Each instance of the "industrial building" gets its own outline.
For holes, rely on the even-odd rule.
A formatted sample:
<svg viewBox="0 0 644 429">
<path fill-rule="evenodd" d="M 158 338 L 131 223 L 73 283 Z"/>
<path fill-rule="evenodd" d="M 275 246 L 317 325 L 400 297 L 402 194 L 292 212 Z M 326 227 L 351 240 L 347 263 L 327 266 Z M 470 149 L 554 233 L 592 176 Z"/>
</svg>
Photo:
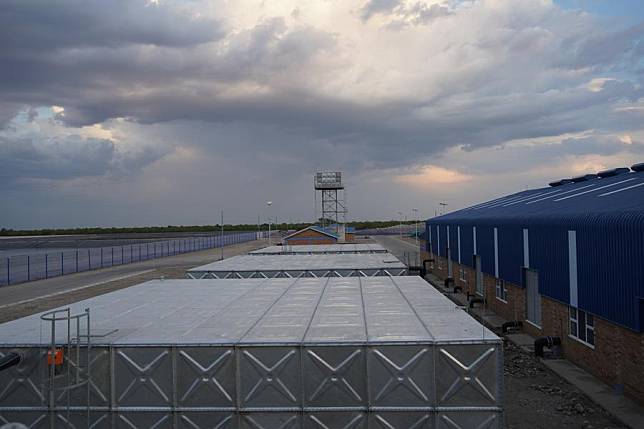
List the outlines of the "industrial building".
<svg viewBox="0 0 644 429">
<path fill-rule="evenodd" d="M 384 276 L 399 276 L 409 274 L 406 265 L 389 253 L 352 253 L 348 254 L 282 254 L 258 256 L 254 255 L 241 255 L 193 268 L 186 272 L 188 278 L 198 279 L 209 278 L 273 278 L 286 277 L 290 278 L 305 277 L 357 277 Z"/>
<path fill-rule="evenodd" d="M 397 277 L 212 280 L 156 280 L 81 301 L 55 311 L 33 315 L 0 325 L 0 358 L 4 359 L 0 376 L 0 422 L 21 422 L 33 428 L 86 427 L 117 428 L 328 428 L 503 428 L 503 357 L 501 340 L 418 276 Z"/>
<path fill-rule="evenodd" d="M 284 237 L 282 241 L 286 245 L 322 245 L 335 244 L 340 242 L 340 236 L 334 232 L 325 228 L 318 226 L 309 226 L 309 227 L 299 230 Z"/>
<path fill-rule="evenodd" d="M 523 330 L 536 337 L 555 336 L 565 357 L 622 392 L 644 404 L 644 164 L 638 164 L 630 168 L 619 168 L 553 182 L 547 187 L 523 191 L 434 218 L 426 220 L 427 258 L 433 263 L 433 272 L 447 281 L 447 285 L 468 294 L 470 300 L 479 301 L 507 320 L 522 322 Z"/>
</svg>

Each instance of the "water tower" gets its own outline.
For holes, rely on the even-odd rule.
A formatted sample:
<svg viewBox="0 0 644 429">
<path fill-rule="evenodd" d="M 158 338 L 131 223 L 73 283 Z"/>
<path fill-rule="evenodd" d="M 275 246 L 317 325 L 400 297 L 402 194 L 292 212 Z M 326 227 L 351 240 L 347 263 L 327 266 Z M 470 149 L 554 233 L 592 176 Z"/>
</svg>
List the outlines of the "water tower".
<svg viewBox="0 0 644 429">
<path fill-rule="evenodd" d="M 316 172 L 314 178 L 314 186 L 317 200 L 317 192 L 321 190 L 322 226 L 331 226 L 333 223 L 337 233 L 342 236 L 344 231 L 344 223 L 346 212 L 347 212 L 343 198 L 344 190 L 344 186 L 342 182 L 342 172 L 330 172 L 324 171 L 322 172 Z"/>
</svg>

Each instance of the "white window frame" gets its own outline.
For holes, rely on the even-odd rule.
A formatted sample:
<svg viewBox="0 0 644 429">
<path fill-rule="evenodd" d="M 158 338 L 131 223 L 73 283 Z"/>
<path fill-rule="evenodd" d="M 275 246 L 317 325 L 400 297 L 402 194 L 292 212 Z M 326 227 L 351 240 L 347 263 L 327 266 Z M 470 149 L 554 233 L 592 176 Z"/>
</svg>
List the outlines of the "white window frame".
<svg viewBox="0 0 644 429">
<path fill-rule="evenodd" d="M 592 314 L 573 306 L 569 306 L 569 337 L 593 349 L 595 348 L 595 334 L 594 317 Z M 585 329 L 584 338 L 580 337 L 579 332 L 580 320 L 583 318 Z M 592 342 L 588 341 L 589 336 L 589 332 L 592 332 Z M 589 324 L 589 320 L 592 322 Z"/>
<path fill-rule="evenodd" d="M 459 277 L 460 281 L 467 283 L 467 280 L 465 272 L 465 268 L 459 266 Z"/>
<path fill-rule="evenodd" d="M 506 283 L 503 279 L 497 278 L 496 277 L 495 293 L 496 299 L 502 302 L 507 303 L 507 287 Z"/>
</svg>

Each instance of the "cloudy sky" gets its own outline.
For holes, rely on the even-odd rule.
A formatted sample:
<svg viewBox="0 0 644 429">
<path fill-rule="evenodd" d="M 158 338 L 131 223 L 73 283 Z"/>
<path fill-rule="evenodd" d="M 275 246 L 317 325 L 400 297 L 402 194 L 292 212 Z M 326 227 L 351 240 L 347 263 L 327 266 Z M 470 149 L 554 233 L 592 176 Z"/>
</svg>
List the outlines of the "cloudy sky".
<svg viewBox="0 0 644 429">
<path fill-rule="evenodd" d="M 418 206 L 423 217 L 431 216 L 441 200 L 450 210 L 568 176 L 644 161 L 644 3 L 639 0 L 268 0 L 155 1 L 119 0 L 2 0 L 0 8 L 0 226 L 13 228 L 190 224 L 216 223 L 222 208 L 229 222 L 256 222 L 259 213 L 266 218 L 265 200 L 274 201 L 271 215 L 281 221 L 311 220 L 315 216 L 312 173 L 319 169 L 344 171 L 350 219 L 389 219 Z"/>
</svg>

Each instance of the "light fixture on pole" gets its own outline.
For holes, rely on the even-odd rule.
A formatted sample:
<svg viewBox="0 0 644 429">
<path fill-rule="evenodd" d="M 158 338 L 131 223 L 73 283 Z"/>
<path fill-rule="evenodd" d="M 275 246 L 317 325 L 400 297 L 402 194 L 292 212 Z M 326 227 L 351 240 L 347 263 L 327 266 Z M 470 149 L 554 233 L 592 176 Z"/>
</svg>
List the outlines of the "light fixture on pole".
<svg viewBox="0 0 644 429">
<path fill-rule="evenodd" d="M 418 230 L 418 208 L 412 208 L 412 212 L 414 213 L 415 231 L 416 244 L 417 246 L 419 245 Z"/>
<path fill-rule="evenodd" d="M 224 213 L 222 209 L 221 211 L 221 260 L 225 259 L 224 258 Z"/>
<path fill-rule="evenodd" d="M 270 211 L 269 209 L 268 212 L 268 244 L 270 247 L 271 243 L 271 224 Z M 268 209 L 272 206 L 272 201 L 268 201 L 266 202 Z"/>
</svg>

